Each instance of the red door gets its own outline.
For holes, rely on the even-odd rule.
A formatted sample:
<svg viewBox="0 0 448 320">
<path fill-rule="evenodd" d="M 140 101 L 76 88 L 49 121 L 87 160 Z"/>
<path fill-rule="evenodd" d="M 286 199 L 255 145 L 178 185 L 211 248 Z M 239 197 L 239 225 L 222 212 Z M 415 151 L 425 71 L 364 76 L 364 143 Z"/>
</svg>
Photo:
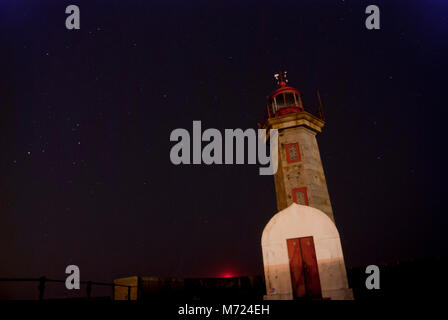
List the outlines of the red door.
<svg viewBox="0 0 448 320">
<path fill-rule="evenodd" d="M 321 299 L 321 289 L 318 269 L 313 237 L 296 238 L 292 239 L 287 239 L 287 244 L 290 267 L 291 279 L 293 291 L 293 295 L 295 299 L 300 299 L 304 298 L 313 299 Z"/>
</svg>

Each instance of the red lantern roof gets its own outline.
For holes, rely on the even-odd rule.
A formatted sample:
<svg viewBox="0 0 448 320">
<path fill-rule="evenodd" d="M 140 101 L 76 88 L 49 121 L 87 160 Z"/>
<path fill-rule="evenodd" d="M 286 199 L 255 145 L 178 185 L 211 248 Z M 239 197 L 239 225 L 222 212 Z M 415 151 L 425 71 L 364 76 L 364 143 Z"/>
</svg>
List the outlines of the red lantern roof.
<svg viewBox="0 0 448 320">
<path fill-rule="evenodd" d="M 285 70 L 283 73 L 275 74 L 274 76 L 277 82 L 278 88 L 269 96 L 268 113 L 269 117 L 276 117 L 295 112 L 298 113 L 304 111 L 301 99 L 301 95 L 299 91 L 293 87 L 287 86 L 288 81 L 286 77 L 287 73 Z"/>
</svg>

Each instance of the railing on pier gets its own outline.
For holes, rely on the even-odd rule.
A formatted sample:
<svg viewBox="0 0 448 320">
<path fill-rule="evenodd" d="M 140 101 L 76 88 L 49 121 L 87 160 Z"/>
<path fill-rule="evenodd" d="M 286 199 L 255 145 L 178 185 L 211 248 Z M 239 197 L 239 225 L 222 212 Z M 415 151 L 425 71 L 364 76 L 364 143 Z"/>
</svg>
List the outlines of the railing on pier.
<svg viewBox="0 0 448 320">
<path fill-rule="evenodd" d="M 65 285 L 65 280 L 50 279 L 43 276 L 39 278 L 0 278 L 0 283 L 3 282 L 38 282 L 38 299 L 43 301 L 46 285 L 48 283 L 64 283 Z M 127 287 L 128 291 L 128 295 L 127 296 L 128 300 L 131 300 L 131 288 L 136 286 L 118 284 L 114 283 L 108 283 L 89 281 L 80 281 L 81 284 L 86 284 L 86 288 L 87 300 L 91 300 L 92 286 L 96 285 L 97 286 L 107 286 L 112 287 L 114 293 L 115 291 L 115 287 Z"/>
</svg>

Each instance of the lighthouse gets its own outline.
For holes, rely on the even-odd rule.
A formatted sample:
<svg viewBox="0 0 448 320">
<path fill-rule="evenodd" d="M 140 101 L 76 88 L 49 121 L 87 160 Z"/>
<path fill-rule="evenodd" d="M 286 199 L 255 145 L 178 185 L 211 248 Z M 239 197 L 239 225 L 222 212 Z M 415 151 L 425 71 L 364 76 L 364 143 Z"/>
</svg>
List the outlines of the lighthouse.
<svg viewBox="0 0 448 320">
<path fill-rule="evenodd" d="M 340 236 L 336 226 L 316 137 L 323 130 L 324 122 L 320 105 L 317 117 L 304 108 L 300 92 L 296 89 L 288 85 L 287 72 L 275 74 L 278 88 L 268 97 L 267 116 L 264 126 L 267 130 L 276 129 L 278 133 L 278 169 L 274 176 L 277 205 L 279 212 L 275 214 L 264 228 L 261 240 L 266 288 L 265 300 L 321 299 L 353 300 L 353 293 L 348 284 Z"/>
<path fill-rule="evenodd" d="M 314 207 L 322 211 L 334 220 L 332 208 L 316 136 L 321 133 L 324 125 L 321 109 L 319 107 L 319 116 L 313 115 L 304 109 L 300 92 L 296 89 L 287 85 L 287 72 L 275 75 L 278 87 L 269 97 L 267 109 L 268 116 L 265 123 L 266 130 L 277 129 L 279 133 L 278 139 L 278 170 L 274 177 L 277 205 L 279 211 L 284 209 L 293 203 Z"/>
</svg>

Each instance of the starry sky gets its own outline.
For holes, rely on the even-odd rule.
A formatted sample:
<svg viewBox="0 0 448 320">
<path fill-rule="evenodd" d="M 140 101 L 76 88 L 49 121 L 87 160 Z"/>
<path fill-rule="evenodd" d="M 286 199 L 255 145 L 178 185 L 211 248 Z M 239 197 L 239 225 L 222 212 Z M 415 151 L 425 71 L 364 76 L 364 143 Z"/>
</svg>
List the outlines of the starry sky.
<svg viewBox="0 0 448 320">
<path fill-rule="evenodd" d="M 279 4 L 273 1 L 50 1 L 0 0 L 0 102 L 1 118 L 0 189 L 0 276 L 65 278 L 65 267 L 71 263 L 80 266 L 82 280 L 107 281 L 130 275 L 197 277 L 263 274 L 260 238 L 264 226 L 276 212 L 273 177 L 259 175 L 257 165 L 209 166 L 173 166 L 169 159 L 171 130 L 178 128 L 192 129 L 192 120 L 201 120 L 204 128 L 254 128 L 265 118 L 266 96 L 275 89 L 274 73 L 288 69 L 289 83 L 301 91 L 306 110 L 314 111 L 318 105 L 316 90 L 322 94 L 326 124 L 318 140 L 337 226 L 340 232 L 347 267 L 445 255 L 448 243 L 441 238 L 447 227 L 446 207 L 441 204 L 446 189 L 445 150 L 446 87 L 448 34 L 448 3 L 444 1 L 283 1 Z M 35 297 L 35 285 L 12 286 L 0 286 L 0 298 Z M 374 3 L 381 9 L 381 30 L 366 30 L 364 9 Z M 65 8 L 74 3 L 81 9 L 81 30 L 65 29 Z M 54 291 L 55 297 L 69 294 L 64 291 Z"/>
</svg>

